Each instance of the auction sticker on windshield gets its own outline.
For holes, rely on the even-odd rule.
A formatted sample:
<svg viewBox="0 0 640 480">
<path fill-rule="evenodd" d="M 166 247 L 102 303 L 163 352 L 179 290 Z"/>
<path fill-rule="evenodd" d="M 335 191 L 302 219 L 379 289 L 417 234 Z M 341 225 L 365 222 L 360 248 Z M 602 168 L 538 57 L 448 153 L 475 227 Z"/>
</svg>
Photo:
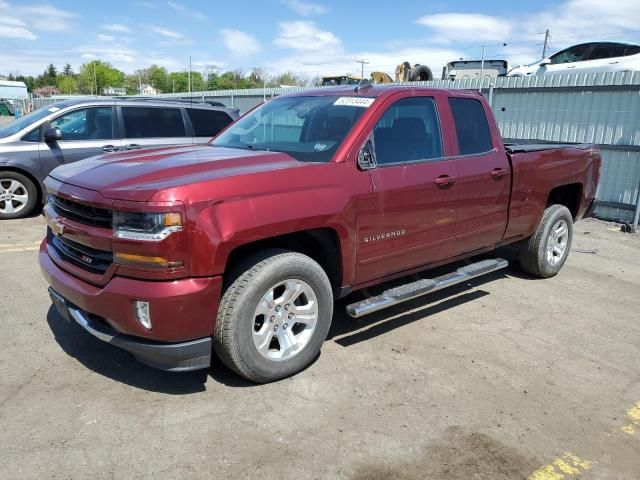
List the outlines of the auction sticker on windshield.
<svg viewBox="0 0 640 480">
<path fill-rule="evenodd" d="M 370 107 L 375 100 L 375 98 L 357 97 L 339 97 L 334 103 L 334 105 L 339 106 L 351 106 L 367 108 Z"/>
</svg>

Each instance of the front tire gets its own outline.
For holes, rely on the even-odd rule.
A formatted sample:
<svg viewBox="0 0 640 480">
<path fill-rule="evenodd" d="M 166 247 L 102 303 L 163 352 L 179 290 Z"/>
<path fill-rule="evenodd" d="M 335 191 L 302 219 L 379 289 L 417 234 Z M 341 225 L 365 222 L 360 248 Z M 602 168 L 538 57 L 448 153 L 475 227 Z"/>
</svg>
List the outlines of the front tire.
<svg viewBox="0 0 640 480">
<path fill-rule="evenodd" d="M 237 269 L 221 300 L 213 337 L 214 350 L 223 363 L 240 375 L 254 382 L 261 383 L 273 381 L 293 375 L 308 366 L 317 356 L 330 328 L 333 311 L 333 296 L 330 282 L 324 270 L 312 259 L 299 253 L 282 250 L 269 250 L 249 259 Z"/>
<path fill-rule="evenodd" d="M 532 275 L 542 278 L 548 278 L 556 275 L 563 266 L 568 256 L 571 247 L 573 232 L 573 218 L 566 206 L 555 204 L 546 208 L 535 233 L 521 246 L 519 262 L 523 270 Z"/>
<path fill-rule="evenodd" d="M 27 177 L 19 173 L 11 171 L 0 171 L 0 220 L 5 219 L 15 219 L 25 217 L 32 213 L 36 206 L 38 194 L 38 190 L 32 181 Z"/>
</svg>

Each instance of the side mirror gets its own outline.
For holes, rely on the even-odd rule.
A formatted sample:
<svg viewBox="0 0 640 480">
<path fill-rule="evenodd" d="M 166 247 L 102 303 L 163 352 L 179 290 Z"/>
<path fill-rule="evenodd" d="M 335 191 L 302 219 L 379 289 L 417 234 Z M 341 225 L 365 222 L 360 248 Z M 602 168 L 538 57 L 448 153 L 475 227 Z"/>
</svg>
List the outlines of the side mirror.
<svg viewBox="0 0 640 480">
<path fill-rule="evenodd" d="M 49 128 L 45 130 L 44 137 L 45 142 L 50 142 L 52 143 L 57 141 L 62 140 L 63 136 L 61 130 L 58 128 Z"/>
<path fill-rule="evenodd" d="M 364 145 L 361 149 L 358 154 L 358 167 L 364 171 L 375 168 L 377 165 L 373 145 L 371 140 L 369 139 Z"/>
<path fill-rule="evenodd" d="M 548 58 L 544 58 L 539 64 L 539 66 L 543 67 L 548 65 L 551 64 L 551 60 Z"/>
</svg>

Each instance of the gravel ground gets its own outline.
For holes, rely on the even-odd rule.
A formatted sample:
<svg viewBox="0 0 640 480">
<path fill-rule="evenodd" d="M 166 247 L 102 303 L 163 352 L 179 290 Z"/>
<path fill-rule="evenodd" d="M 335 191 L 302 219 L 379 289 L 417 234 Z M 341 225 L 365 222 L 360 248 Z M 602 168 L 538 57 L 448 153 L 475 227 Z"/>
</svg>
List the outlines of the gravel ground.
<svg viewBox="0 0 640 480">
<path fill-rule="evenodd" d="M 592 220 L 577 223 L 572 254 L 561 274 L 544 281 L 527 277 L 516 267 L 357 321 L 344 315 L 345 300 L 337 304 L 332 331 L 317 362 L 296 377 L 265 386 L 247 384 L 218 363 L 208 372 L 169 374 L 145 367 L 126 354 L 63 322 L 52 309 L 36 261 L 36 244 L 45 231 L 42 220 L 38 217 L 0 223 L 0 270 L 3 274 L 0 307 L 0 479 L 240 478 L 447 479 L 542 479 L 640 479 L 640 235 L 622 234 L 613 224 Z"/>
</svg>

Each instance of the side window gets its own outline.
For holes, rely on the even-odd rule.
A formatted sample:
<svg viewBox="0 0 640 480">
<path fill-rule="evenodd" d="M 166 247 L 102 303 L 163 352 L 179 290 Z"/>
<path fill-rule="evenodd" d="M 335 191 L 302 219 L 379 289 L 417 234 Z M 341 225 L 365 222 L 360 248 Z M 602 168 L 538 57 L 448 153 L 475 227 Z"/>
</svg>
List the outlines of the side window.
<svg viewBox="0 0 640 480">
<path fill-rule="evenodd" d="M 624 56 L 626 56 L 635 55 L 640 53 L 640 46 L 632 45 L 626 45 L 625 48 Z"/>
<path fill-rule="evenodd" d="M 122 107 L 122 112 L 124 127 L 124 134 L 126 138 L 151 138 L 182 137 L 186 136 L 184 124 L 181 109 L 177 108 L 127 107 Z"/>
<path fill-rule="evenodd" d="M 77 110 L 61 115 L 50 122 L 51 128 L 59 128 L 62 133 L 62 139 L 65 141 L 103 139 L 113 139 L 112 120 L 112 107 L 95 107 Z"/>
<path fill-rule="evenodd" d="M 389 107 L 374 128 L 374 138 L 376 157 L 378 164 L 385 164 L 434 159 L 443 157 L 441 134 L 436 107 L 434 99 L 430 97 L 414 97 L 400 100 Z"/>
<path fill-rule="evenodd" d="M 32 142 L 39 142 L 41 138 L 41 131 L 40 127 L 39 127 L 24 135 L 21 140 L 23 141 Z"/>
<path fill-rule="evenodd" d="M 612 43 L 610 44 L 604 43 L 602 44 L 596 44 L 589 56 L 589 60 L 605 59 L 624 56 L 625 50 L 625 45 L 618 44 Z"/>
<path fill-rule="evenodd" d="M 194 136 L 199 137 L 213 137 L 232 122 L 231 117 L 223 111 L 206 109 L 188 108 L 186 109 L 194 131 Z"/>
<path fill-rule="evenodd" d="M 449 98 L 449 103 L 453 114 L 460 155 L 469 155 L 483 153 L 493 150 L 491 135 L 486 115 L 482 104 L 479 100 L 464 98 Z"/>
<path fill-rule="evenodd" d="M 586 44 L 582 45 L 578 45 L 557 53 L 550 57 L 551 64 L 555 64 L 570 63 L 582 61 L 588 59 L 587 55 L 591 48 L 591 44 Z"/>
</svg>

